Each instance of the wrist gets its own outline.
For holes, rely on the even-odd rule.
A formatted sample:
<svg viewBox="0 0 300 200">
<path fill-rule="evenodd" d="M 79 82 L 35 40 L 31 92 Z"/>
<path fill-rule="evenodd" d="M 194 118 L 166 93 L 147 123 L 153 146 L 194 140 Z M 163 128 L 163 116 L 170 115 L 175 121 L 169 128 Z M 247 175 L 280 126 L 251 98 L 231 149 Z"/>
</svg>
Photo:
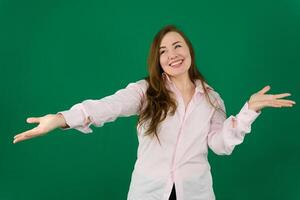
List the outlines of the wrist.
<svg viewBox="0 0 300 200">
<path fill-rule="evenodd" d="M 68 126 L 64 117 L 61 113 L 57 113 L 59 114 L 56 114 L 56 117 L 58 122 L 58 126 L 61 128 L 66 128 L 70 127 Z"/>
<path fill-rule="evenodd" d="M 256 112 L 258 113 L 261 111 L 259 109 L 255 109 L 250 101 L 248 101 L 248 109 Z"/>
</svg>

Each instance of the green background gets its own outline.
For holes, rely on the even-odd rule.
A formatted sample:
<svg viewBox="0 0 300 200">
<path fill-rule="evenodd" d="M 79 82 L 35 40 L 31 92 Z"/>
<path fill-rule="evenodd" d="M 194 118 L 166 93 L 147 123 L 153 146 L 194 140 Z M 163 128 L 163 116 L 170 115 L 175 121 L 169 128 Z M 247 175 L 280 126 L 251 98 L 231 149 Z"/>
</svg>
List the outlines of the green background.
<svg viewBox="0 0 300 200">
<path fill-rule="evenodd" d="M 236 115 L 251 95 L 269 84 L 271 88 L 270 93 L 274 94 L 288 92 L 292 93 L 291 99 L 299 103 L 300 25 L 300 0 L 204 1 L 120 1 L 72 0 L 65 1 L 51 0 L 37 1 L 0 0 L 0 87 L 1 91 L 0 152 L 0 200 L 23 200 L 60 199 L 68 200 L 87 199 L 108 199 L 115 200 L 126 199 L 134 163 L 136 158 L 137 142 L 135 125 L 137 117 L 121 118 L 100 128 L 92 127 L 95 132 L 86 135 L 74 130 L 56 130 L 44 136 L 16 144 L 12 143 L 14 135 L 36 126 L 25 122 L 27 117 L 43 115 L 69 109 L 73 105 L 87 99 L 97 99 L 111 94 L 130 83 L 141 79 L 147 75 L 146 60 L 151 41 L 158 30 L 168 24 L 175 24 L 185 32 L 195 46 L 197 66 L 209 82 L 220 94 L 225 102 L 228 115 Z M 252 131 L 230 156 L 217 156 L 210 151 L 209 155 L 214 181 L 214 189 L 218 200 L 229 200 L 300 199 L 300 161 L 299 104 L 291 108 L 266 108 L 252 126 Z"/>
</svg>

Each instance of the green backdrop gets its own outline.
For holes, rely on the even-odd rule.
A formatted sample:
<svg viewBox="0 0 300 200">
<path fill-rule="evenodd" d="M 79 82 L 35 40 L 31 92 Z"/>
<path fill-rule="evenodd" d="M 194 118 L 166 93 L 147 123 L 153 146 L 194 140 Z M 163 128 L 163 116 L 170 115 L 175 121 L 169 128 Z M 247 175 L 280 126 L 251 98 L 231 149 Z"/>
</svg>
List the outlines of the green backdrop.
<svg viewBox="0 0 300 200">
<path fill-rule="evenodd" d="M 300 0 L 200 1 L 144 1 L 48 0 L 41 1 L 35 0 L 0 0 L 0 87 L 1 91 L 0 152 L 0 200 L 27 200 L 56 199 L 60 200 L 103 199 L 117 200 L 126 199 L 134 163 L 136 158 L 137 142 L 135 125 L 137 117 L 121 118 L 100 128 L 92 127 L 95 132 L 86 135 L 74 130 L 63 131 L 58 129 L 44 136 L 13 145 L 13 135 L 35 127 L 25 122 L 27 117 L 44 115 L 68 109 L 73 105 L 86 99 L 97 99 L 112 94 L 129 83 L 140 79 L 147 75 L 146 62 L 149 47 L 155 33 L 166 24 L 175 24 L 185 32 L 194 45 L 198 67 L 210 84 L 218 91 L 225 102 L 228 115 L 236 115 L 250 96 L 268 84 L 272 87 L 269 93 L 292 92 L 291 99 L 299 103 L 300 25 Z M 252 131 L 230 156 L 217 156 L 210 151 L 209 155 L 214 181 L 214 189 L 218 200 L 288 200 L 300 199 L 300 159 L 299 105 L 292 108 L 266 108 L 252 126 Z"/>
</svg>

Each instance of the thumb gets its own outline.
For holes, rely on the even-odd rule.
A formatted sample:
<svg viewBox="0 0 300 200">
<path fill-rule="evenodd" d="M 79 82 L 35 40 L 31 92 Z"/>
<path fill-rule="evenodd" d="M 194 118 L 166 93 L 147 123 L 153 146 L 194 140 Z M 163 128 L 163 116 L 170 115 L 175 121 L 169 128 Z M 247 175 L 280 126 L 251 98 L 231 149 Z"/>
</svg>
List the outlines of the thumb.
<svg viewBox="0 0 300 200">
<path fill-rule="evenodd" d="M 257 93 L 261 94 L 264 94 L 272 88 L 268 85 L 266 86 L 261 90 Z"/>
<path fill-rule="evenodd" d="M 40 121 L 41 120 L 37 117 L 29 117 L 31 118 L 27 118 L 27 123 L 39 123 Z"/>
</svg>

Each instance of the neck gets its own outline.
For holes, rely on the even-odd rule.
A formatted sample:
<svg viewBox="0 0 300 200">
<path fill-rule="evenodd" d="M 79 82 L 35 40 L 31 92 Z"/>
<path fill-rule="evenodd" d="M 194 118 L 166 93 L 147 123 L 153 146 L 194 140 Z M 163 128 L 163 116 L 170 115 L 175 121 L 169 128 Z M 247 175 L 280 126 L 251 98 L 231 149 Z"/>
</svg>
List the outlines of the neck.
<svg viewBox="0 0 300 200">
<path fill-rule="evenodd" d="M 184 74 L 180 76 L 171 76 L 170 78 L 175 85 L 178 89 L 180 92 L 185 93 L 190 91 L 194 89 L 195 87 L 194 83 L 191 81 L 188 75 L 189 74 Z"/>
</svg>

